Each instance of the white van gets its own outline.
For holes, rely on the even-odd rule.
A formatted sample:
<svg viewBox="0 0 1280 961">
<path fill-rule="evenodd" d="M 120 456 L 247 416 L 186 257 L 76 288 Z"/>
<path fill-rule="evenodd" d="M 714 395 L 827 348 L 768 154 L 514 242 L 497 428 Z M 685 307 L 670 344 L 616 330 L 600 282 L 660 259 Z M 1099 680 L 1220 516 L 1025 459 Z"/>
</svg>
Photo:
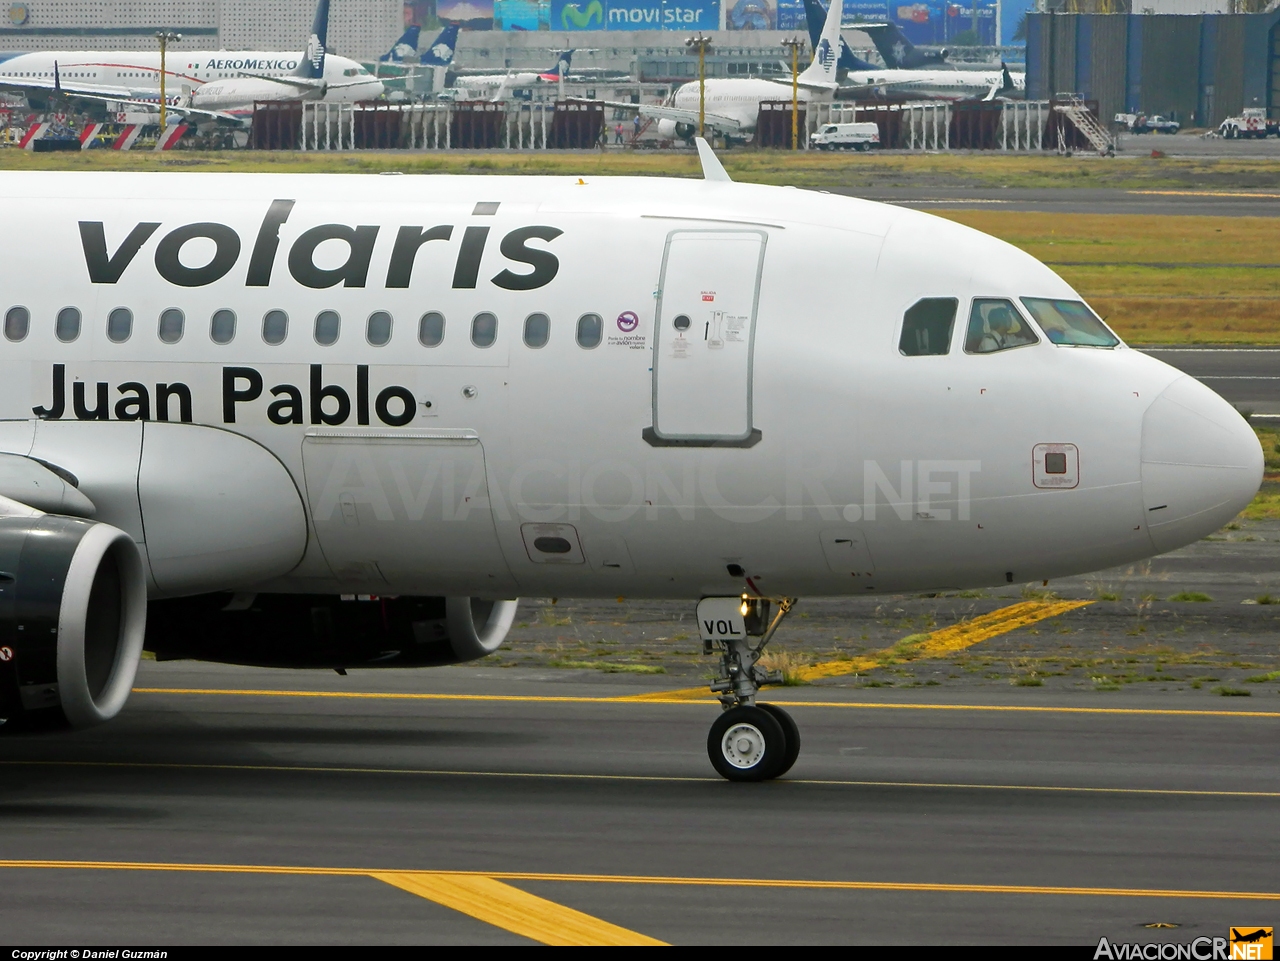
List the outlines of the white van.
<svg viewBox="0 0 1280 961">
<path fill-rule="evenodd" d="M 810 137 L 810 144 L 824 150 L 837 149 L 852 149 L 864 151 L 880 145 L 879 126 L 873 122 L 859 122 L 857 123 L 830 123 L 824 125 Z"/>
</svg>

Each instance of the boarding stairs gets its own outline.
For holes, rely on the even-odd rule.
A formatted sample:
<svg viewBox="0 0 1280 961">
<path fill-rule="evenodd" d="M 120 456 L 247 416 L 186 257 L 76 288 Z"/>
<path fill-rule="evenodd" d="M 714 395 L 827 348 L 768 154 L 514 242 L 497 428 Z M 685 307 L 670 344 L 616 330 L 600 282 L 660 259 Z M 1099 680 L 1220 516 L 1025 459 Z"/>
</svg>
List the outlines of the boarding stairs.
<svg viewBox="0 0 1280 961">
<path fill-rule="evenodd" d="M 1112 138 L 1085 104 L 1082 98 L 1076 95 L 1064 96 L 1059 94 L 1059 102 L 1054 104 L 1054 108 L 1064 120 L 1069 121 L 1089 142 L 1097 151 L 1100 156 L 1114 156 L 1115 146 Z M 1064 125 L 1060 122 L 1058 126 L 1058 152 L 1063 155 L 1069 152 L 1064 131 Z"/>
</svg>

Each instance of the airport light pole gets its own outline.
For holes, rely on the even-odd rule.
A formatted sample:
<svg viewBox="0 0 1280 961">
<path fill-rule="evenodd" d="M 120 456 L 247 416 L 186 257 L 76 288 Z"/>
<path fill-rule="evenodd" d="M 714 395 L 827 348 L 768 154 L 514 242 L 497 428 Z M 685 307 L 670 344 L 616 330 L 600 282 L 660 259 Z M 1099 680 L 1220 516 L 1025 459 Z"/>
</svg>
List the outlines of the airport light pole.
<svg viewBox="0 0 1280 961">
<path fill-rule="evenodd" d="M 698 137 L 704 137 L 705 115 L 705 57 L 712 44 L 711 38 L 706 37 L 700 33 L 695 37 L 685 39 L 686 47 L 697 51 L 699 58 L 698 76 L 699 80 L 699 106 Z"/>
<path fill-rule="evenodd" d="M 182 40 L 181 34 L 167 30 L 160 30 L 155 34 L 160 46 L 160 75 L 159 80 L 160 118 L 161 136 L 165 130 L 167 121 L 166 88 L 166 57 L 167 45 L 171 42 L 178 42 Z"/>
<path fill-rule="evenodd" d="M 791 54 L 792 76 L 791 143 L 791 149 L 794 151 L 798 149 L 798 66 L 799 56 L 805 47 L 805 41 L 796 36 L 782 41 L 782 46 L 790 50 Z"/>
</svg>

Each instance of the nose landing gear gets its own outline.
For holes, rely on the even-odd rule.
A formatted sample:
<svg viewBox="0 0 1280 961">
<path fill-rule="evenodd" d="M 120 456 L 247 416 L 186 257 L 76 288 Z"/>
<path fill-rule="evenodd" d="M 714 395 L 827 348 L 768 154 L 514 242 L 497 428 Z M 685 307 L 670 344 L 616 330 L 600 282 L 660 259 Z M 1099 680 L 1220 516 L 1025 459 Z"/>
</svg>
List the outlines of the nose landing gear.
<svg viewBox="0 0 1280 961">
<path fill-rule="evenodd" d="M 715 770 L 725 778 L 734 781 L 759 781 L 779 777 L 790 769 L 800 753 L 800 737 L 797 725 L 788 713 L 774 704 L 756 704 L 756 696 L 762 684 L 782 682 L 781 672 L 767 672 L 755 665 L 784 617 L 794 607 L 794 599 L 743 598 L 706 598 L 698 605 L 698 619 L 706 654 L 721 647 L 721 675 L 710 685 L 725 709 L 712 726 L 708 736 L 708 755 Z M 770 621 L 769 614 L 771 605 L 777 603 L 777 613 Z"/>
</svg>

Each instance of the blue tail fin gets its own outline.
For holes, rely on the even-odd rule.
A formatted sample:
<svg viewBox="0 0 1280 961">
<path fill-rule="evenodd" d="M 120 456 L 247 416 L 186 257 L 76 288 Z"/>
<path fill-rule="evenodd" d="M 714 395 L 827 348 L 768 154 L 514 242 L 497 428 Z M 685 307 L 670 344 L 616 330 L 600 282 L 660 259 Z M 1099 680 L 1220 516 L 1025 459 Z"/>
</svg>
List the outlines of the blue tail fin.
<svg viewBox="0 0 1280 961">
<path fill-rule="evenodd" d="M 898 69 L 919 69 L 935 66 L 945 61 L 946 51 L 927 53 L 916 49 L 897 23 L 890 22 L 881 24 L 859 24 L 857 28 L 868 34 L 884 60 L 887 67 Z"/>
<path fill-rule="evenodd" d="M 563 74 L 568 75 L 570 68 L 571 58 L 574 51 L 572 48 L 562 53 L 557 60 L 547 72 L 551 74 L 558 74 L 561 69 L 561 64 L 563 64 Z"/>
<path fill-rule="evenodd" d="M 804 4 L 809 32 L 813 49 L 817 49 L 820 40 L 820 36 L 827 13 L 827 7 L 818 0 L 804 0 Z M 858 71 L 875 69 L 874 65 L 854 55 L 842 37 L 840 43 L 840 58 L 837 66 L 839 70 L 851 70 Z"/>
<path fill-rule="evenodd" d="M 300 65 L 299 74 L 305 78 L 320 79 L 324 77 L 324 60 L 326 50 L 330 0 L 319 0 L 312 29 L 307 41 L 304 62 Z"/>
<path fill-rule="evenodd" d="M 387 53 L 378 58 L 380 62 L 403 62 L 406 57 L 410 57 L 416 55 L 421 27 L 417 25 L 410 25 Z"/>
<path fill-rule="evenodd" d="M 426 50 L 420 56 L 420 64 L 436 67 L 445 67 L 451 64 L 457 44 L 459 28 L 456 24 L 445 25 L 445 27 Z"/>
</svg>

